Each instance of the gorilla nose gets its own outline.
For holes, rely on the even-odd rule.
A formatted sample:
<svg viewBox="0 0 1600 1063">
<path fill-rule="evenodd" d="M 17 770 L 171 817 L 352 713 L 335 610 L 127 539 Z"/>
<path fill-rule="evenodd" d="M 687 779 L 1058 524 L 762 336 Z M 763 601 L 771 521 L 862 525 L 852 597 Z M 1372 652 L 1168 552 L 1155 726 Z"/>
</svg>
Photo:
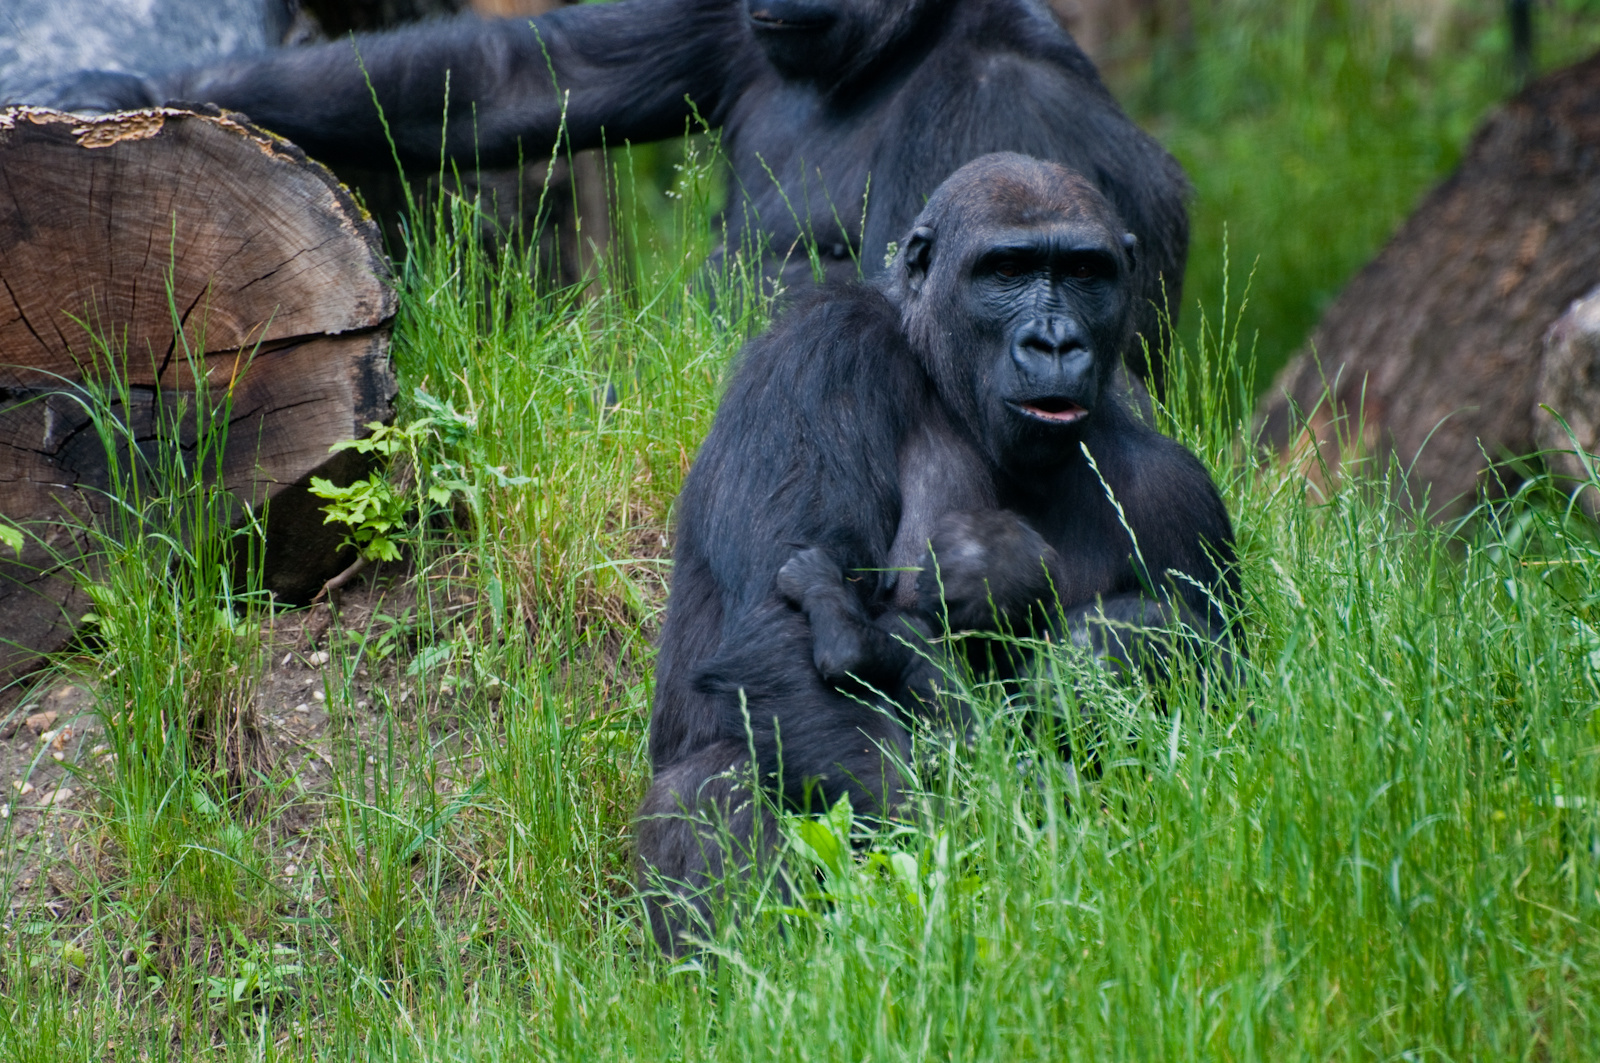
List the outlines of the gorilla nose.
<svg viewBox="0 0 1600 1063">
<path fill-rule="evenodd" d="M 1075 324 L 1069 320 L 1053 318 L 1032 321 L 1022 327 L 1013 339 L 1012 357 L 1019 369 L 1027 376 L 1041 382 L 1051 378 L 1077 378 L 1086 366 L 1090 354 Z"/>
</svg>

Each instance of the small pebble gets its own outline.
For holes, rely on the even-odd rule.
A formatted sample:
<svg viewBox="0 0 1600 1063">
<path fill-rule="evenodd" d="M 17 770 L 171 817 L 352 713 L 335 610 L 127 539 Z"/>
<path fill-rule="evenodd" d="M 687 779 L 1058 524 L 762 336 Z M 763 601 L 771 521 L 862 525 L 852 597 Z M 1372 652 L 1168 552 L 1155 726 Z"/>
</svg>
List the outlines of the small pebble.
<svg viewBox="0 0 1600 1063">
<path fill-rule="evenodd" d="M 296 706 L 294 711 L 301 713 L 309 713 L 311 710 L 310 705 L 306 703 L 301 703 Z"/>
<path fill-rule="evenodd" d="M 73 795 L 73 790 L 61 786 L 48 797 L 40 801 L 41 806 L 53 806 L 62 804 L 71 799 Z"/>
<path fill-rule="evenodd" d="M 286 877 L 293 877 L 297 874 L 298 870 L 297 866 L 292 863 L 285 866 L 285 873 Z"/>
<path fill-rule="evenodd" d="M 316 701 L 321 702 L 326 700 L 326 696 L 325 692 L 321 690 L 318 690 L 313 692 L 312 696 Z"/>
<path fill-rule="evenodd" d="M 330 653 L 326 651 L 317 651 L 310 654 L 307 659 L 309 664 L 314 667 L 319 667 L 326 664 L 330 661 L 331 657 Z"/>
<path fill-rule="evenodd" d="M 51 757 L 58 762 L 64 762 L 66 755 L 63 751 L 57 750 L 53 750 L 51 753 Z"/>
<path fill-rule="evenodd" d="M 293 656 L 292 652 L 285 655 L 280 664 L 280 667 L 287 667 L 292 662 Z"/>
</svg>

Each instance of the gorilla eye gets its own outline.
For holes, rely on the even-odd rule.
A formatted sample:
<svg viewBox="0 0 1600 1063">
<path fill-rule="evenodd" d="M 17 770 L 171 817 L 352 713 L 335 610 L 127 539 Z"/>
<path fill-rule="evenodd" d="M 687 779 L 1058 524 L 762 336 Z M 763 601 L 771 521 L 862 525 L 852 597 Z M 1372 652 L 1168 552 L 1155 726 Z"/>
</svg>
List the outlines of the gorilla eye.
<svg viewBox="0 0 1600 1063">
<path fill-rule="evenodd" d="M 982 256 L 974 266 L 974 275 L 983 277 L 1010 281 L 1026 277 L 1042 268 L 1043 264 L 1032 248 L 1005 247 L 995 247 Z"/>
<path fill-rule="evenodd" d="M 1068 262 L 1065 271 L 1068 277 L 1080 281 L 1108 279 L 1115 276 L 1116 268 L 1110 261 L 1098 255 L 1091 254 L 1075 255 Z"/>
</svg>

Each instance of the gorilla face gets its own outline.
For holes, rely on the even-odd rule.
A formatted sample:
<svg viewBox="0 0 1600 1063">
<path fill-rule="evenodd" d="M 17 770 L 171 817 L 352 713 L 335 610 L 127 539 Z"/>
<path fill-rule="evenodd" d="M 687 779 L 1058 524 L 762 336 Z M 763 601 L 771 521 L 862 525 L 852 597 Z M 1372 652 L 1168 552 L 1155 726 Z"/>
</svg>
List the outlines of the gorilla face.
<svg viewBox="0 0 1600 1063">
<path fill-rule="evenodd" d="M 933 198 L 905 244 L 903 282 L 909 328 L 930 358 L 930 372 L 950 401 L 961 403 L 973 430 L 997 464 L 1011 466 L 1057 462 L 1076 449 L 1084 427 L 1094 415 L 1129 337 L 1133 243 L 1102 196 L 1079 176 L 1061 167 L 1015 156 L 991 156 L 968 166 L 981 167 L 990 160 L 1007 160 L 988 181 L 979 174 L 955 184 L 967 197 Z"/>
<path fill-rule="evenodd" d="M 1125 260 L 1115 237 L 1100 226 L 1057 222 L 1033 229 L 993 235 L 991 244 L 980 251 L 971 267 L 968 310 L 975 332 L 999 339 L 982 377 L 973 383 L 993 393 L 986 418 L 1005 434 L 1050 439 L 1084 419 L 1098 405 L 1106 379 L 1114 368 L 1119 330 L 1127 305 Z"/>
<path fill-rule="evenodd" d="M 748 23 L 757 41 L 770 62 L 786 79 L 830 87 L 848 79 L 908 33 L 921 16 L 943 0 L 745 0 Z"/>
</svg>

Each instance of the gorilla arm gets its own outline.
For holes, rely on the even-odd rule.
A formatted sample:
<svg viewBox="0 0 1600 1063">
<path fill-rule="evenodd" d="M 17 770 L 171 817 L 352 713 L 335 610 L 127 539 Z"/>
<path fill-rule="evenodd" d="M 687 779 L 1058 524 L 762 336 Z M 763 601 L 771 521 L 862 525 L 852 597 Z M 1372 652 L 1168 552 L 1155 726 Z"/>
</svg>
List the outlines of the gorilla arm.
<svg viewBox="0 0 1600 1063">
<path fill-rule="evenodd" d="M 617 3 L 564 7 L 536 20 L 463 17 L 146 77 L 85 72 L 55 83 L 56 105 L 81 110 L 115 110 L 181 100 L 212 103 L 238 111 L 328 162 L 386 159 L 389 148 L 373 97 L 381 107 L 402 162 L 436 166 L 442 146 L 453 159 L 495 166 L 543 157 L 554 147 L 565 109 L 565 136 L 573 151 L 601 145 L 603 128 L 609 143 L 658 140 L 682 133 L 693 103 L 709 120 L 722 104 L 743 31 L 741 6 L 722 0 L 623 0 Z"/>
<path fill-rule="evenodd" d="M 713 741 L 746 737 L 745 710 L 759 740 L 780 726 L 791 767 L 795 743 L 816 733 L 827 719 L 851 717 L 858 705 L 803 691 L 788 676 L 800 667 L 814 679 L 812 639 L 802 617 L 784 603 L 775 577 L 789 555 L 814 546 L 863 578 L 847 585 L 837 566 L 833 570 L 839 601 L 876 599 L 899 514 L 896 456 L 906 421 L 918 415 L 920 371 L 899 334 L 897 311 L 872 289 L 843 287 L 803 297 L 764 334 L 749 343 L 679 500 L 673 587 L 660 643 L 651 750 L 657 768 Z"/>
<path fill-rule="evenodd" d="M 1152 677 L 1169 671 L 1175 649 L 1188 647 L 1183 655 L 1202 661 L 1205 672 L 1232 680 L 1237 677 L 1238 634 L 1236 612 L 1240 592 L 1231 523 L 1219 494 L 1200 461 L 1176 442 L 1141 425 L 1106 444 L 1102 441 L 1092 488 L 1108 494 L 1106 507 L 1113 515 L 1112 497 L 1122 512 L 1107 537 L 1116 543 L 1121 556 L 1111 588 L 1063 609 L 1055 625 L 1064 636 L 1109 666 L 1124 669 L 1143 667 Z"/>
<path fill-rule="evenodd" d="M 774 579 L 785 557 L 815 545 L 853 569 L 882 569 L 899 512 L 895 459 L 904 417 L 916 417 L 921 377 L 899 331 L 898 312 L 872 289 L 843 287 L 801 297 L 765 334 L 749 342 L 679 500 L 672 588 L 658 649 L 650 741 L 653 781 L 640 807 L 636 852 L 655 937 L 668 952 L 681 950 L 685 933 L 710 922 L 721 875 L 730 868 L 764 864 L 777 834 L 763 804 L 752 800 L 752 785 L 777 793 L 790 807 L 829 807 L 844 792 L 863 813 L 893 807 L 899 785 L 890 752 L 903 753 L 907 734 L 894 715 L 864 706 L 823 681 L 813 664 L 812 636 L 805 617 L 782 600 Z M 837 565 L 832 570 L 840 597 L 878 592 L 868 578 L 848 587 Z"/>
</svg>

